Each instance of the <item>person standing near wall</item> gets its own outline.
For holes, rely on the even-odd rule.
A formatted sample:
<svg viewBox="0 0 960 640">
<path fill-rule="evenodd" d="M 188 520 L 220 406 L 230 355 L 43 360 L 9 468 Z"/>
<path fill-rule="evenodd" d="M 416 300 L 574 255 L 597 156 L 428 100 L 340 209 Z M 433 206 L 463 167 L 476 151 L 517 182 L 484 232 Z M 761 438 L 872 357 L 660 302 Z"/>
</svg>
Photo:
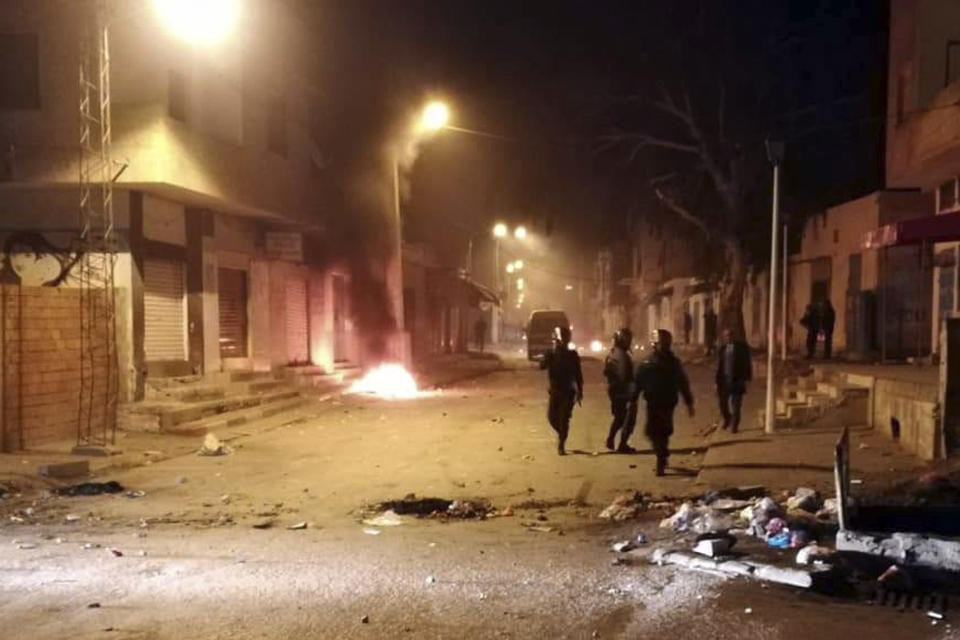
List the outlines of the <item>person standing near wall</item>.
<svg viewBox="0 0 960 640">
<path fill-rule="evenodd" d="M 828 297 L 822 304 L 820 326 L 820 330 L 824 339 L 824 358 L 829 360 L 832 356 L 832 344 L 836 315 L 835 311 Z"/>
<path fill-rule="evenodd" d="M 704 313 L 704 339 L 706 351 L 706 355 L 712 355 L 716 346 L 717 334 L 717 315 L 713 310 L 712 306 L 708 306 Z"/>
<path fill-rule="evenodd" d="M 719 354 L 716 375 L 716 383 L 721 414 L 723 418 L 723 429 L 730 429 L 732 433 L 737 433 L 740 424 L 743 396 L 746 392 L 747 385 L 752 378 L 752 364 L 749 346 L 742 340 L 733 338 L 732 332 L 728 329 L 724 329 L 722 344 L 719 350 Z"/>
<path fill-rule="evenodd" d="M 800 324 L 806 329 L 806 356 L 808 360 L 814 357 L 818 335 L 820 331 L 820 312 L 813 303 L 809 303 L 806 308 L 804 314 L 800 320 Z"/>
</svg>

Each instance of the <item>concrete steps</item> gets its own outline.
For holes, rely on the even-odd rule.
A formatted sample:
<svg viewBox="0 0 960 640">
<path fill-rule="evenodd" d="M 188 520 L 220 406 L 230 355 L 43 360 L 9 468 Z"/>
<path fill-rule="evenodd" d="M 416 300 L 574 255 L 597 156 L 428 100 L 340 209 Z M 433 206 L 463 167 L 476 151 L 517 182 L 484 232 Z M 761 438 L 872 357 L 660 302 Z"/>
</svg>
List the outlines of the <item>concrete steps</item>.
<svg viewBox="0 0 960 640">
<path fill-rule="evenodd" d="M 775 429 L 790 429 L 808 426 L 854 426 L 866 424 L 868 419 L 869 388 L 851 382 L 845 377 L 835 379 L 832 375 L 821 370 L 815 370 L 814 375 L 785 379 L 776 402 Z M 757 415 L 758 424 L 763 427 L 765 419 L 765 412 L 762 408 Z"/>
</svg>

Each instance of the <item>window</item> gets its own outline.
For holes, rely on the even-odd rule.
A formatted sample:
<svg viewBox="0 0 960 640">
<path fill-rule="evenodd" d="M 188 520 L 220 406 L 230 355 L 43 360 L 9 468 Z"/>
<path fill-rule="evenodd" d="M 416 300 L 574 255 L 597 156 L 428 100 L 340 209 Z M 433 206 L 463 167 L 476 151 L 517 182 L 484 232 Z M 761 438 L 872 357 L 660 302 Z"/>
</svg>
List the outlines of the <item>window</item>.
<svg viewBox="0 0 960 640">
<path fill-rule="evenodd" d="M 13 110 L 40 109 L 38 38 L 36 34 L 0 34 L 0 109 Z"/>
<path fill-rule="evenodd" d="M 172 118 L 183 122 L 187 122 L 187 107 L 188 101 L 186 76 L 182 73 L 177 71 L 172 70 L 169 72 L 168 87 L 168 115 Z"/>
<path fill-rule="evenodd" d="M 267 127 L 267 149 L 283 156 L 285 156 L 287 152 L 286 112 L 285 103 L 282 97 L 275 97 L 268 102 Z"/>
<path fill-rule="evenodd" d="M 951 180 L 940 185 L 937 195 L 937 212 L 944 212 L 949 211 L 955 208 L 957 204 L 956 185 L 956 180 Z"/>
</svg>

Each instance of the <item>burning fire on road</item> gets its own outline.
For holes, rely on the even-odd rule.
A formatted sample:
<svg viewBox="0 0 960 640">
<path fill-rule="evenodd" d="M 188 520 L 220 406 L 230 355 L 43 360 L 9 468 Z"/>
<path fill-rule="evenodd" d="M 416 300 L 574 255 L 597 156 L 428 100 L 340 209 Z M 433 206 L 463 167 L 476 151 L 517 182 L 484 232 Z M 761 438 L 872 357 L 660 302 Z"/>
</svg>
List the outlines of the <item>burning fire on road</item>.
<svg viewBox="0 0 960 640">
<path fill-rule="evenodd" d="M 349 392 L 354 393 L 366 394 L 386 399 L 394 400 L 415 398 L 427 395 L 427 392 L 418 390 L 416 381 L 410 372 L 403 366 L 397 363 L 384 363 L 368 371 L 350 387 Z"/>
</svg>

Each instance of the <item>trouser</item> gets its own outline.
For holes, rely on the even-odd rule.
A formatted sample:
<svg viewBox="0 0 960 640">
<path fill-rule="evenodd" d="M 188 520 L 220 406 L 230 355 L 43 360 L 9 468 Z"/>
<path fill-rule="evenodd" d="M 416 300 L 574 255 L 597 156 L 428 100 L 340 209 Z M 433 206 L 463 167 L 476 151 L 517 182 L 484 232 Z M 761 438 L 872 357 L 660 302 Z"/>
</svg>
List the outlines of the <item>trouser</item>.
<svg viewBox="0 0 960 640">
<path fill-rule="evenodd" d="M 814 356 L 816 347 L 817 339 L 817 333 L 813 331 L 808 331 L 807 334 L 806 340 L 807 358 L 811 360 Z"/>
<path fill-rule="evenodd" d="M 607 442 L 612 443 L 617 433 L 620 432 L 620 446 L 622 447 L 626 445 L 635 428 L 637 416 L 637 402 L 626 398 L 621 398 L 611 397 L 611 411 L 613 418 L 609 429 Z"/>
<path fill-rule="evenodd" d="M 548 420 L 550 425 L 557 434 L 561 444 L 565 443 L 568 435 L 570 419 L 571 419 L 575 398 L 574 394 L 564 393 L 550 393 L 548 405 Z"/>
<path fill-rule="evenodd" d="M 669 439 L 673 432 L 673 405 L 660 405 L 648 403 L 646 409 L 647 413 L 646 418 L 645 433 L 650 441 L 655 454 L 657 471 L 662 472 L 667 465 L 669 457 Z"/>
<path fill-rule="evenodd" d="M 740 424 L 743 394 L 721 385 L 718 389 L 718 394 L 720 409 L 724 422 L 724 428 L 730 427 L 735 434 Z"/>
<path fill-rule="evenodd" d="M 833 336 L 832 332 L 824 332 L 824 359 L 830 359 L 832 354 L 832 340 Z"/>
</svg>

